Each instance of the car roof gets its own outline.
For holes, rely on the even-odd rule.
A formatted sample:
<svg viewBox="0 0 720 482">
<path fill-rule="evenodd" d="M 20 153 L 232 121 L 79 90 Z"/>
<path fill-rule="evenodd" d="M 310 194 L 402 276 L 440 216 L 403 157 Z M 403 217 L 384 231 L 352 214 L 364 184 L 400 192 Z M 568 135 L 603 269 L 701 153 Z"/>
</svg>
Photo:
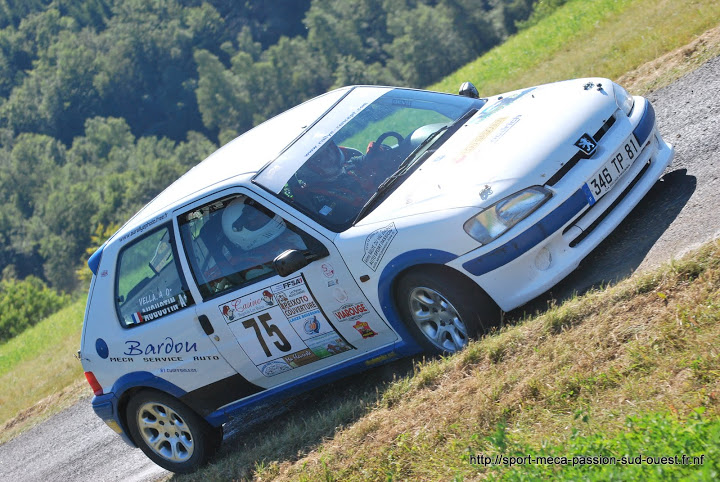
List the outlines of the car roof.
<svg viewBox="0 0 720 482">
<path fill-rule="evenodd" d="M 191 196 L 232 178 L 249 179 L 266 165 L 278 157 L 281 152 L 354 87 L 345 87 L 324 94 L 307 101 L 261 124 L 228 143 L 191 169 L 160 193 L 129 220 L 114 236 L 121 235 L 135 227 L 173 208 Z"/>
</svg>

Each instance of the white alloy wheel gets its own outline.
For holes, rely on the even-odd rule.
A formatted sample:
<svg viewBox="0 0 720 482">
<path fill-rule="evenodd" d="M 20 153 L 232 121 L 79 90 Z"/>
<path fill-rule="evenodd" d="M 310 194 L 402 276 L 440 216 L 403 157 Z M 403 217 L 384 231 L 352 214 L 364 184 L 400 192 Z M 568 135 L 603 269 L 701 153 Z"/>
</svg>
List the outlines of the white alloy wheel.
<svg viewBox="0 0 720 482">
<path fill-rule="evenodd" d="M 410 313 L 415 324 L 431 343 L 441 350 L 447 352 L 455 352 L 466 346 L 468 342 L 468 335 L 466 327 L 452 303 L 440 293 L 428 287 L 417 287 L 410 292 L 409 299 Z"/>
<path fill-rule="evenodd" d="M 137 425 L 141 436 L 149 448 L 159 456 L 173 463 L 180 463 L 188 461 L 192 456 L 195 449 L 195 439 L 190 428 L 179 414 L 169 406 L 158 402 L 149 402 L 140 406 L 137 416 Z"/>
</svg>

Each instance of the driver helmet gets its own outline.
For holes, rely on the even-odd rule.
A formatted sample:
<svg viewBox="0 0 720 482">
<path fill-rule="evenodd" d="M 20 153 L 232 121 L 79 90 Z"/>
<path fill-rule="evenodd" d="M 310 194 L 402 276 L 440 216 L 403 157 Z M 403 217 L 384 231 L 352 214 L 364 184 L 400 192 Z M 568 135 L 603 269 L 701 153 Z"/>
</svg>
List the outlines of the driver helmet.
<svg viewBox="0 0 720 482">
<path fill-rule="evenodd" d="M 224 210 L 222 214 L 222 229 L 227 238 L 234 244 L 246 251 L 263 245 L 276 238 L 286 230 L 285 222 L 276 214 L 273 218 L 248 198 L 241 197 L 232 201 Z"/>
<path fill-rule="evenodd" d="M 331 138 L 322 146 L 321 146 L 308 162 L 308 167 L 316 174 L 324 180 L 329 181 L 334 181 L 342 174 L 345 161 L 345 156 L 342 151 Z"/>
</svg>

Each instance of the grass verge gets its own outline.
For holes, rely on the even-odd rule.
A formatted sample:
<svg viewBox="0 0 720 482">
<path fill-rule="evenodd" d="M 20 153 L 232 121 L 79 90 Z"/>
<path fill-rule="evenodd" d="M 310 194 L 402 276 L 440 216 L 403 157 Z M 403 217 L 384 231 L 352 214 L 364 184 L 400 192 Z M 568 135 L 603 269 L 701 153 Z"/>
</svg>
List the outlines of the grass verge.
<svg viewBox="0 0 720 482">
<path fill-rule="evenodd" d="M 477 341 L 453 357 L 416 362 L 411 372 L 393 381 L 347 382 L 318 391 L 298 409 L 235 437 L 223 450 L 215 463 L 192 476 L 177 477 L 181 480 L 227 480 L 231 479 L 278 480 L 457 480 L 499 477 L 525 480 L 540 477 L 604 480 L 611 476 L 623 481 L 637 477 L 693 477 L 700 480 L 717 468 L 720 419 L 720 241 L 650 273 L 640 274 L 611 287 L 592 291 Z M 592 465 L 567 471 L 549 465 L 533 467 L 484 466 L 472 461 L 471 455 L 564 456 L 587 455 L 610 456 L 705 456 L 703 465 L 668 467 L 658 465 Z M 331 395 L 336 391 L 349 392 L 339 399 Z"/>
<path fill-rule="evenodd" d="M 74 356 L 80 344 L 80 338 L 85 302 L 84 298 L 75 302 L 0 346 L 0 443 L 3 443 L 27 428 L 41 421 L 77 400 L 79 396 L 90 394 L 89 390 L 84 384 L 83 371 L 80 363 Z"/>
<path fill-rule="evenodd" d="M 522 31 L 491 51 L 432 86 L 433 90 L 456 92 L 462 82 L 469 80 L 475 83 L 483 96 L 506 92 L 524 87 L 577 77 L 600 76 L 620 80 L 632 93 L 641 94 L 670 83 L 708 59 L 720 54 L 720 34 L 712 29 L 717 28 L 720 17 L 720 3 L 715 0 L 687 0 L 680 2 L 669 0 L 575 0 L 567 4 L 535 26 Z M 669 52 L 675 53 L 658 62 L 654 61 Z"/>
</svg>

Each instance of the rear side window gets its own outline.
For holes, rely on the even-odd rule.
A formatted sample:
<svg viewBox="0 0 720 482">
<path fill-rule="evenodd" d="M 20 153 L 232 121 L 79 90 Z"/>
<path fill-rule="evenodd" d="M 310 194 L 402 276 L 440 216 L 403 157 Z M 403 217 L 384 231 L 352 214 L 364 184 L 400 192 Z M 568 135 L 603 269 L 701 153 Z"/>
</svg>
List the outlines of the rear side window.
<svg viewBox="0 0 720 482">
<path fill-rule="evenodd" d="M 137 325 L 167 316 L 193 304 L 193 300 L 178 266 L 171 227 L 167 225 L 145 235 L 122 249 L 119 255 L 116 283 L 116 306 L 121 323 L 126 327 Z"/>
</svg>

